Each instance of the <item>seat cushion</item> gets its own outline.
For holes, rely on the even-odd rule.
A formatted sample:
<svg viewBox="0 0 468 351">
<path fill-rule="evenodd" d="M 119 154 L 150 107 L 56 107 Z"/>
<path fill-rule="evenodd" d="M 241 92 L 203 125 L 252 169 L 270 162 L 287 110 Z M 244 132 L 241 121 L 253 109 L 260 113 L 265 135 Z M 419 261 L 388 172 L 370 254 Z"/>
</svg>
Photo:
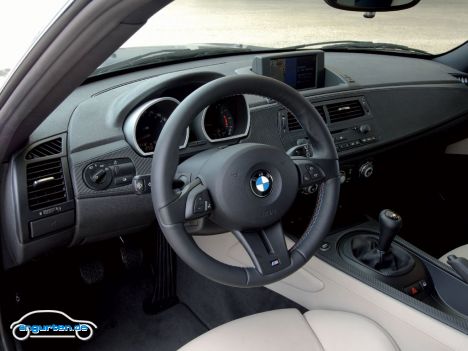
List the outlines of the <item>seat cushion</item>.
<svg viewBox="0 0 468 351">
<path fill-rule="evenodd" d="M 462 257 L 468 259 L 468 244 L 459 247 L 447 253 L 438 259 L 444 263 L 447 263 L 447 259 L 449 255 L 454 255 L 460 257 Z"/>
<path fill-rule="evenodd" d="M 340 311 L 320 310 L 314 310 L 308 312 L 304 315 L 308 323 L 318 338 L 324 350 L 359 350 L 364 351 L 369 350 L 398 350 L 399 348 L 388 333 L 375 322 L 363 316 L 352 313 Z"/>
<path fill-rule="evenodd" d="M 240 351 L 257 351 L 261 350 L 274 351 L 357 350 L 375 350 L 387 351 L 399 350 L 390 336 L 376 323 L 362 316 L 345 312 L 320 310 L 307 312 L 304 316 L 297 309 L 283 309 L 253 315 L 236 320 L 214 329 L 195 339 L 180 349 L 184 351 Z"/>
</svg>

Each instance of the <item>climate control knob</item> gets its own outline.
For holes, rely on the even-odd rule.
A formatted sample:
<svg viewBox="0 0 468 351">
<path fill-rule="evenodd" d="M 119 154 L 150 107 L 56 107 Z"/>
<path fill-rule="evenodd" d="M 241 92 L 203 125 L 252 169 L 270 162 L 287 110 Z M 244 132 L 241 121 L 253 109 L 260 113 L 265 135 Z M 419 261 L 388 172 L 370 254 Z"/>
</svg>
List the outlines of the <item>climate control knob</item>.
<svg viewBox="0 0 468 351">
<path fill-rule="evenodd" d="M 370 161 L 369 161 L 365 163 L 359 168 L 359 173 L 361 177 L 365 178 L 369 178 L 373 175 L 374 171 L 374 167 L 372 162 Z"/>
</svg>

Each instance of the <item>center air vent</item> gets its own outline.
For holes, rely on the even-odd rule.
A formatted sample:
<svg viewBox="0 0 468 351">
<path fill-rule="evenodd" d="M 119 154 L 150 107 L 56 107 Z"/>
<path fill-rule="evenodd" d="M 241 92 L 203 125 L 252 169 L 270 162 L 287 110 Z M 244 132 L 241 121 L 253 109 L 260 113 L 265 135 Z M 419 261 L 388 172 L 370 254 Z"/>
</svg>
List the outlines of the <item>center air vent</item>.
<svg viewBox="0 0 468 351">
<path fill-rule="evenodd" d="M 467 86 L 468 86 L 468 74 L 463 74 L 455 73 L 451 75 L 461 82 L 461 83 Z"/>
<path fill-rule="evenodd" d="M 65 202 L 67 199 L 66 189 L 61 158 L 57 158 L 55 159 L 27 164 L 27 180 L 28 202 L 30 210 L 35 210 L 44 208 Z"/>
<path fill-rule="evenodd" d="M 288 130 L 291 131 L 298 130 L 302 129 L 302 128 L 299 122 L 292 113 L 288 112 L 287 113 L 287 118 Z"/>
<path fill-rule="evenodd" d="M 293 114 L 292 115 L 289 111 L 287 114 L 287 118 L 288 130 L 291 131 L 302 129 L 301 125 L 300 124 Z M 325 112 L 324 111 L 324 107 L 322 106 L 315 106 L 315 107 L 317 111 L 325 122 L 326 122 Z"/>
<path fill-rule="evenodd" d="M 28 160 L 44 157 L 59 154 L 62 152 L 62 139 L 63 138 L 59 137 L 45 142 L 35 147 L 27 153 L 26 158 Z"/>
<path fill-rule="evenodd" d="M 363 108 L 359 100 L 353 100 L 349 101 L 342 102 L 336 103 L 326 105 L 330 119 L 330 122 L 333 123 L 343 121 L 354 118 L 357 118 L 365 115 Z"/>
<path fill-rule="evenodd" d="M 315 107 L 317 111 L 325 122 L 326 122 L 325 112 L 324 110 L 324 106 L 322 105 L 320 106 L 315 106 Z"/>
</svg>

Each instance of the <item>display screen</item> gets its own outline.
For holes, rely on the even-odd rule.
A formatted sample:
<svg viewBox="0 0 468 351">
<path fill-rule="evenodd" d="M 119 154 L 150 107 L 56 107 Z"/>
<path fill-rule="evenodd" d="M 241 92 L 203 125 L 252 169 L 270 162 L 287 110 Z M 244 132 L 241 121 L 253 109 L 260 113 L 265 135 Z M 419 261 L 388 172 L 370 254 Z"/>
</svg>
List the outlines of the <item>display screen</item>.
<svg viewBox="0 0 468 351">
<path fill-rule="evenodd" d="M 316 88 L 317 65 L 316 56 L 314 55 L 308 56 L 288 57 L 272 59 L 270 61 L 270 76 L 283 82 L 297 89 Z"/>
</svg>

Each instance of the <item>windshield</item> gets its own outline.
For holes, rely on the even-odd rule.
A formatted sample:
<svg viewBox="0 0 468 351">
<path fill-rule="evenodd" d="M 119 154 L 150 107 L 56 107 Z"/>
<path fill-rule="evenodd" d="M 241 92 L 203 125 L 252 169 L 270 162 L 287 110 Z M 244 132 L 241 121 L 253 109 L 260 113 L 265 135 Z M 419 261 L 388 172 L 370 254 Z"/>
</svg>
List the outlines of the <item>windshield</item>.
<svg viewBox="0 0 468 351">
<path fill-rule="evenodd" d="M 1 45 L 0 66 L 0 88 L 8 75 L 47 26 L 54 18 L 59 13 L 68 6 L 70 0 L 48 0 L 46 1 L 29 1 L 27 4 L 23 1 L 4 1 L 2 4 L 2 15 L 0 23 L 0 41 Z M 27 5 L 27 11 L 24 10 Z"/>
<path fill-rule="evenodd" d="M 330 47 L 329 41 L 354 41 L 332 46 L 344 49 L 362 48 L 385 51 L 406 51 L 416 54 L 440 54 L 460 45 L 468 39 L 468 8 L 468 0 L 423 0 L 413 8 L 401 11 L 377 13 L 374 19 L 364 18 L 363 13 L 338 10 L 328 6 L 323 0 L 295 0 L 281 1 L 259 0 L 223 1 L 217 0 L 176 0 L 154 15 L 145 26 L 124 44 L 120 50 L 97 70 L 97 74 L 150 63 L 163 63 L 183 58 L 198 57 L 242 51 L 257 51 L 263 48 L 281 48 L 319 42 L 323 43 L 311 47 Z M 202 43 L 209 43 L 218 45 L 198 45 Z M 115 64 L 124 61 L 124 65 Z M 365 42 L 360 44 L 355 41 Z"/>
</svg>

